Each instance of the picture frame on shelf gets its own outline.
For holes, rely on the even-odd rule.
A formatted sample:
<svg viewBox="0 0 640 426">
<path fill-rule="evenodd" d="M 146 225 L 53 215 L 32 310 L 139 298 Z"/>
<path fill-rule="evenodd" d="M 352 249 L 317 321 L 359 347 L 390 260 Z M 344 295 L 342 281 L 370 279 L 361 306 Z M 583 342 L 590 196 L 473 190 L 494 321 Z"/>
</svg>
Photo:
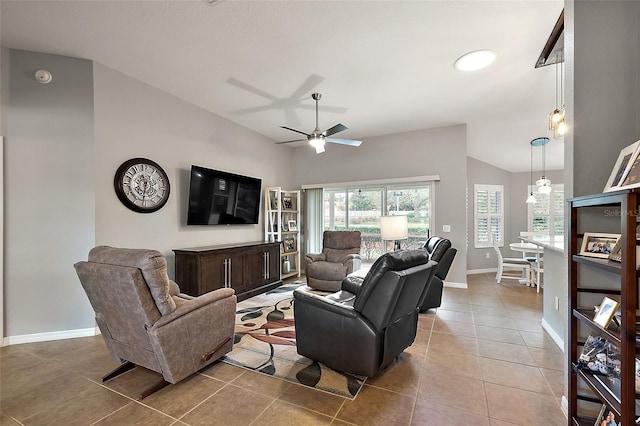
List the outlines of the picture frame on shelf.
<svg viewBox="0 0 640 426">
<path fill-rule="evenodd" d="M 270 196 L 270 206 L 271 210 L 277 210 L 278 208 L 278 198 L 275 193 L 271 193 Z"/>
<path fill-rule="evenodd" d="M 628 189 L 638 187 L 640 186 L 640 146 L 636 151 L 632 157 L 625 173 L 620 184 L 614 189 Z M 638 145 L 638 142 L 634 143 Z"/>
<path fill-rule="evenodd" d="M 291 231 L 297 231 L 297 224 L 295 220 L 288 220 L 288 230 Z"/>
<path fill-rule="evenodd" d="M 598 258 L 607 259 L 621 236 L 621 234 L 593 233 L 586 233 L 585 231 L 579 255 Z"/>
<path fill-rule="evenodd" d="M 294 238 L 286 238 L 288 239 L 284 239 L 284 251 L 285 253 L 292 252 L 296 251 L 296 247 L 295 240 Z"/>
<path fill-rule="evenodd" d="M 282 205 L 283 209 L 288 210 L 293 210 L 293 205 L 292 198 L 289 196 L 282 195 Z"/>
<path fill-rule="evenodd" d="M 612 250 L 608 257 L 608 259 L 618 262 L 622 262 L 621 243 L 621 239 L 618 239 L 618 240 Z"/>
<path fill-rule="evenodd" d="M 640 141 L 636 141 L 636 142 L 626 147 L 621 150 L 603 191 L 604 192 L 608 192 L 620 189 L 627 176 L 628 173 L 635 163 L 638 156 L 638 150 L 640 146 Z M 640 172 L 639 168 L 638 172 Z"/>
<path fill-rule="evenodd" d="M 607 328 L 612 320 L 614 315 L 616 311 L 619 306 L 619 302 L 615 300 L 605 296 L 602 301 L 593 319 L 593 321 L 601 326 L 605 329 Z"/>
</svg>

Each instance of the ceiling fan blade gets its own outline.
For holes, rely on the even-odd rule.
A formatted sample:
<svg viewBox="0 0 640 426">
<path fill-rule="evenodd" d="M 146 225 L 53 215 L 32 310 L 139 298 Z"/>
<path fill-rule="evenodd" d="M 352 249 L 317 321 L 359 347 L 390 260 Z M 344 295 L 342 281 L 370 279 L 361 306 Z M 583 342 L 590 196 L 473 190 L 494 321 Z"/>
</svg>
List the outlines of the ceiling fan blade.
<svg viewBox="0 0 640 426">
<path fill-rule="evenodd" d="M 311 74 L 289 97 L 289 99 L 295 99 L 295 100 L 299 99 L 305 95 L 324 80 L 324 78 L 315 74 Z"/>
<path fill-rule="evenodd" d="M 284 129 L 285 129 L 298 133 L 302 134 L 306 136 L 308 136 L 310 135 L 306 133 L 289 127 L 283 126 L 278 126 L 280 127 Z"/>
<path fill-rule="evenodd" d="M 325 131 L 326 136 L 329 136 L 348 129 L 346 126 L 340 123 L 339 123 L 328 129 Z"/>
<path fill-rule="evenodd" d="M 298 142 L 302 142 L 302 141 L 306 142 L 309 140 L 305 139 L 297 139 L 295 140 L 291 140 L 279 142 L 274 143 L 277 144 L 284 144 Z"/>
<path fill-rule="evenodd" d="M 333 138 L 327 137 L 326 140 L 328 142 L 359 147 L 362 143 L 362 141 L 356 140 L 345 139 Z"/>
<path fill-rule="evenodd" d="M 250 85 L 235 78 L 231 77 L 226 81 L 230 84 L 245 90 L 272 101 L 276 101 L 278 98 L 275 96 L 262 90 Z"/>
</svg>

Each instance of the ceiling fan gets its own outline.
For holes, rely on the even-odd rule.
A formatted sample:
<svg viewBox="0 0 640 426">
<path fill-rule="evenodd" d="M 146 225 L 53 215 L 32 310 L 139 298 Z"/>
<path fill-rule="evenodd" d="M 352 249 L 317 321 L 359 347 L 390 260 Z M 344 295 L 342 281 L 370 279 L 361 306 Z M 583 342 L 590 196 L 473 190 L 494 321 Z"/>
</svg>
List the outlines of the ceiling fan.
<svg viewBox="0 0 640 426">
<path fill-rule="evenodd" d="M 327 142 L 359 147 L 363 141 L 356 140 L 335 138 L 329 137 L 329 136 L 348 129 L 345 125 L 339 123 L 324 131 L 320 131 L 318 124 L 318 102 L 322 96 L 320 93 L 313 93 L 311 97 L 315 100 L 316 106 L 315 110 L 316 114 L 316 126 L 312 133 L 307 133 L 285 126 L 279 126 L 282 128 L 305 135 L 310 145 L 314 147 L 317 154 L 321 153 L 325 151 L 325 143 Z M 303 141 L 306 139 L 298 139 L 289 141 L 277 142 L 277 144 L 283 144 Z"/>
</svg>

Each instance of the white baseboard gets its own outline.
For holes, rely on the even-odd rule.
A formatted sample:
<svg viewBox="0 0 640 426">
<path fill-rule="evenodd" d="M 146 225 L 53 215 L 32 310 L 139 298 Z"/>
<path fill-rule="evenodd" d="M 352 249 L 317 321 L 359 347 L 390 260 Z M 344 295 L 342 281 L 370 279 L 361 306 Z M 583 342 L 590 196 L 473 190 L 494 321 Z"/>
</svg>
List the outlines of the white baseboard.
<svg viewBox="0 0 640 426">
<path fill-rule="evenodd" d="M 468 288 L 467 283 L 463 283 L 455 282 L 444 281 L 443 284 L 444 287 L 457 288 L 467 289 Z"/>
<path fill-rule="evenodd" d="M 60 331 L 43 333 L 39 333 L 26 335 L 10 336 L 3 339 L 3 345 L 10 345 L 27 343 L 42 342 L 47 341 L 68 339 L 73 338 L 94 336 L 100 333 L 96 327 L 91 328 L 81 329 Z"/>
<path fill-rule="evenodd" d="M 568 417 L 568 401 L 565 395 L 563 395 L 561 399 L 561 407 L 560 407 L 564 414 L 567 419 Z"/>
<path fill-rule="evenodd" d="M 543 319 L 542 320 L 541 324 L 543 328 L 550 336 L 561 350 L 564 352 L 564 342 L 563 338 L 558 335 L 551 327 L 546 321 L 547 320 Z"/>
<path fill-rule="evenodd" d="M 467 270 L 467 273 L 468 275 L 485 273 L 496 272 L 497 272 L 497 268 L 487 268 L 485 269 L 481 269 Z"/>
</svg>

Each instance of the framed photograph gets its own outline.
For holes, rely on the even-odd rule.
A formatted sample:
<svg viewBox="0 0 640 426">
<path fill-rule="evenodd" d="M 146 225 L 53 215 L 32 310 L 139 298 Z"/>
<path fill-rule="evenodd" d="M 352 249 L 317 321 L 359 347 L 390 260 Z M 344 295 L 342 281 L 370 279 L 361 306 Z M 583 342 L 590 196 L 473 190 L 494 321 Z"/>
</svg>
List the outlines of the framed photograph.
<svg viewBox="0 0 640 426">
<path fill-rule="evenodd" d="M 292 210 L 293 208 L 292 198 L 289 196 L 283 196 L 282 199 L 282 205 L 283 209 Z"/>
<path fill-rule="evenodd" d="M 639 155 L 640 151 L 640 147 L 632 157 L 625 173 L 620 184 L 616 189 L 625 189 L 632 188 L 640 186 L 640 159 Z"/>
<path fill-rule="evenodd" d="M 638 155 L 638 149 L 640 145 L 640 141 L 637 141 L 621 150 L 610 176 L 606 184 L 603 192 L 607 192 L 619 189 L 626 178 L 629 171 L 636 161 L 635 161 Z M 638 172 L 640 172 L 639 168 Z"/>
<path fill-rule="evenodd" d="M 617 301 L 607 297 L 604 297 L 602 302 L 599 307 L 598 310 L 593 319 L 593 321 L 600 325 L 605 329 L 607 328 L 613 317 L 619 305 Z"/>
<path fill-rule="evenodd" d="M 287 252 L 291 252 L 296 250 L 295 238 L 289 238 L 284 240 L 284 251 Z"/>
<path fill-rule="evenodd" d="M 295 220 L 289 220 L 288 223 L 288 230 L 291 231 L 297 231 L 297 225 Z"/>
<path fill-rule="evenodd" d="M 579 253 L 580 255 L 607 259 L 621 236 L 620 234 L 590 233 L 584 233 L 581 249 Z"/>
</svg>

